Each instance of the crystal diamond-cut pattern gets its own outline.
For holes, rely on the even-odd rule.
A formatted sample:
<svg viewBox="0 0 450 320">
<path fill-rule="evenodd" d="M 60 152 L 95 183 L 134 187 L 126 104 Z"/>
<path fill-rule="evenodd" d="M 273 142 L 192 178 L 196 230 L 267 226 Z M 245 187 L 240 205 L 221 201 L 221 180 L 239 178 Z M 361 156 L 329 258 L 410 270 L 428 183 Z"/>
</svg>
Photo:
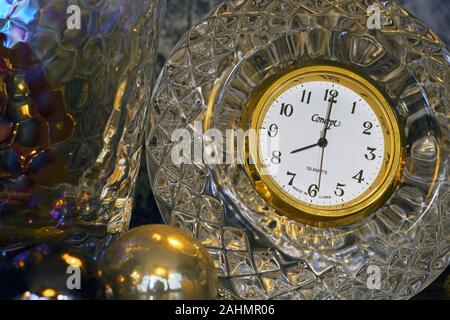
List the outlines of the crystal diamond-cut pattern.
<svg viewBox="0 0 450 320">
<path fill-rule="evenodd" d="M 247 277 L 238 277 L 232 278 L 233 287 L 238 296 L 244 299 L 251 299 L 255 300 L 260 299 L 267 299 L 267 296 L 262 284 L 258 277 L 252 276 Z"/>
<path fill-rule="evenodd" d="M 448 168 L 449 133 L 448 126 L 450 83 L 449 57 L 445 47 L 436 34 L 393 1 L 333 0 L 280 0 L 264 1 L 242 0 L 224 2 L 187 32 L 168 59 L 158 82 L 152 99 L 147 142 L 148 165 L 155 194 L 165 220 L 189 230 L 196 228 L 196 236 L 211 252 L 221 281 L 224 298 L 261 299 L 406 299 L 420 291 L 450 264 L 450 222 Z M 203 121 L 204 126 L 221 130 L 236 129 L 239 125 L 243 107 L 251 94 L 264 80 L 286 67 L 321 60 L 337 62 L 361 71 L 381 88 L 392 102 L 398 117 L 406 124 L 405 137 L 410 146 L 406 155 L 402 182 L 385 206 L 366 219 L 354 225 L 330 229 L 309 226 L 278 216 L 261 198 L 240 165 L 189 165 L 181 170 L 170 168 L 172 144 L 170 134 L 176 129 L 192 129 L 196 120 Z M 378 4 L 381 10 L 382 25 L 380 30 L 367 30 L 367 9 L 369 4 Z M 381 289 L 368 289 L 371 271 L 380 269 Z"/>
<path fill-rule="evenodd" d="M 338 295 L 341 290 L 339 290 L 345 287 L 349 284 L 349 279 L 348 275 L 347 275 L 339 269 L 335 267 L 332 268 L 332 269 L 321 276 L 321 281 L 324 287 L 328 289 L 327 291 Z"/>
<path fill-rule="evenodd" d="M 302 286 L 310 282 L 315 281 L 316 277 L 313 271 L 309 270 L 306 264 L 305 263 L 301 263 L 297 265 L 292 267 L 287 268 L 285 272 L 287 277 L 292 285 L 298 287 Z"/>
<path fill-rule="evenodd" d="M 230 250 L 235 250 L 233 251 L 240 250 L 247 250 L 247 237 L 244 231 L 238 229 L 232 228 L 226 228 L 224 232 L 225 249 Z"/>
<path fill-rule="evenodd" d="M 156 196 L 160 198 L 163 201 L 168 203 L 173 204 L 175 198 L 178 193 L 179 187 L 179 178 L 178 173 L 171 170 L 167 168 L 161 168 L 161 170 L 159 171 L 155 186 L 156 186 L 154 191 Z"/>
<path fill-rule="evenodd" d="M 182 184 L 186 187 L 190 189 L 194 192 L 198 192 L 198 193 L 202 192 L 203 189 L 206 182 L 205 172 L 203 168 L 199 166 L 195 165 L 187 165 L 184 167 L 184 171 L 182 177 Z"/>
<path fill-rule="evenodd" d="M 222 233 L 220 227 L 213 224 L 201 222 L 199 225 L 198 236 L 198 238 L 202 244 L 203 245 L 207 248 L 222 248 Z"/>
<path fill-rule="evenodd" d="M 196 236 L 196 233 L 198 220 L 190 216 L 184 214 L 180 212 L 175 211 L 174 213 L 173 211 L 172 217 L 171 224 L 177 227 L 190 233 L 191 235 Z"/>
<path fill-rule="evenodd" d="M 318 295 L 316 290 L 317 286 L 318 285 L 314 282 L 313 282 L 299 288 L 297 291 L 300 295 L 302 300 L 311 300 L 315 299 Z"/>
<path fill-rule="evenodd" d="M 167 153 L 170 149 L 171 144 L 172 144 L 171 140 L 165 131 L 159 127 L 155 127 L 152 138 L 148 143 L 148 156 L 152 158 L 156 163 L 160 164 Z"/>
<path fill-rule="evenodd" d="M 274 272 L 266 273 L 262 275 L 260 277 L 263 284 L 268 295 L 272 296 L 275 294 L 283 293 L 289 291 L 293 289 L 288 280 L 284 274 L 278 271 L 279 272 Z"/>
<path fill-rule="evenodd" d="M 256 273 L 253 267 L 251 259 L 247 252 L 242 252 L 232 251 L 227 253 L 227 259 L 229 267 L 230 275 L 236 276 L 247 275 Z"/>
<path fill-rule="evenodd" d="M 210 249 L 209 252 L 213 260 L 217 273 L 218 277 L 224 277 L 228 275 L 227 265 L 226 263 L 226 259 L 224 251 Z"/>
<path fill-rule="evenodd" d="M 271 271 L 275 271 L 280 269 L 280 266 L 272 250 L 267 250 L 261 251 L 257 250 L 259 251 L 254 251 L 254 254 L 253 254 L 256 267 L 258 271 L 258 272 L 262 273 Z"/>
<path fill-rule="evenodd" d="M 220 223 L 223 219 L 223 211 L 222 206 L 220 202 L 214 198 L 206 196 L 202 196 L 202 200 L 199 204 L 199 218 L 213 223 Z"/>
<path fill-rule="evenodd" d="M 292 291 L 290 292 L 284 293 L 280 295 L 276 296 L 271 299 L 275 300 L 301 300 L 304 298 L 296 291 Z"/>
<path fill-rule="evenodd" d="M 197 206 L 201 205 L 201 200 L 199 200 L 199 196 L 195 194 L 193 194 L 191 190 L 187 188 L 183 185 L 184 186 L 180 186 L 177 197 L 175 199 L 175 204 L 174 209 L 183 213 L 187 215 L 196 216 L 197 214 Z"/>
</svg>

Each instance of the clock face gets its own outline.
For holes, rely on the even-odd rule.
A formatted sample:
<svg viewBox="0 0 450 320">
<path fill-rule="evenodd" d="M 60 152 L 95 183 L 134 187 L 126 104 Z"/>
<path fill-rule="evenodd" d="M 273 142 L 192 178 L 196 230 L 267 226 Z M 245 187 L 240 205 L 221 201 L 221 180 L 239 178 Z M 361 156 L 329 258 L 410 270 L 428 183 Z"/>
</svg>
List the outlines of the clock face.
<svg viewBox="0 0 450 320">
<path fill-rule="evenodd" d="M 343 221 L 351 216 L 376 210 L 375 206 L 388 196 L 389 191 L 396 182 L 401 162 L 401 143 L 399 127 L 392 109 L 381 93 L 365 79 L 342 68 L 321 66 L 296 70 L 281 77 L 263 89 L 255 101 L 252 112 L 251 127 L 256 130 L 256 140 L 250 142 L 251 155 L 250 176 L 257 176 L 255 184 L 263 197 L 279 212 L 295 219 L 313 224 L 330 225 L 339 220 Z"/>
<path fill-rule="evenodd" d="M 279 95 L 269 107 L 263 118 L 261 129 L 259 133 L 259 143 L 261 159 L 269 174 L 280 188 L 295 199 L 310 204 L 326 206 L 344 205 L 371 189 L 383 166 L 385 150 L 385 141 L 383 129 L 375 112 L 364 98 L 350 88 L 327 81 L 312 81 L 296 85 Z"/>
</svg>

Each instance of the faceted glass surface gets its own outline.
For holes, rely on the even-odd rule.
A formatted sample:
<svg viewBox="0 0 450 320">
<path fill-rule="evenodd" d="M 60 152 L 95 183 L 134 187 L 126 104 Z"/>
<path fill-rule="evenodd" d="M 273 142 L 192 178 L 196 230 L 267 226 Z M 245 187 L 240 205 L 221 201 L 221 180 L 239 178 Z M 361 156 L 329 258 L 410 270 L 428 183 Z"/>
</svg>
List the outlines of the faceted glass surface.
<svg viewBox="0 0 450 320">
<path fill-rule="evenodd" d="M 157 0 L 79 0 L 74 7 L 65 1 L 55 0 L 36 1 L 32 0 L 18 1 L 0 0 L 0 35 L 2 42 L 0 55 L 0 248 L 11 248 L 26 242 L 53 240 L 63 240 L 85 247 L 101 246 L 108 234 L 115 234 L 127 229 L 133 201 L 134 184 L 140 159 L 146 106 L 143 102 L 150 98 L 152 73 L 155 56 L 157 24 L 161 2 Z"/>
<path fill-rule="evenodd" d="M 187 32 L 165 64 L 154 93 L 148 125 L 147 150 L 148 166 L 154 192 L 165 221 L 189 231 L 205 245 L 213 256 L 222 284 L 221 294 L 226 298 L 274 299 L 407 299 L 422 290 L 448 266 L 450 261 L 450 221 L 448 172 L 450 59 L 447 50 L 436 34 L 392 1 L 336 0 L 301 0 L 251 1 L 226 1 Z M 224 130 L 238 127 L 245 102 L 258 85 L 272 75 L 293 65 L 324 60 L 338 62 L 354 68 L 377 84 L 390 97 L 406 137 L 406 162 L 400 184 L 386 204 L 367 218 L 349 226 L 337 228 L 321 228 L 305 225 L 280 216 L 266 204 L 256 191 L 242 167 L 238 164 L 214 165 L 203 163 L 176 165 L 171 161 L 172 135 L 176 129 L 186 128 L 194 138 L 200 129 L 193 123 L 210 117 L 209 127 Z M 381 29 L 368 30 L 368 5 L 377 4 L 382 14 Z M 374 269 L 380 277 L 379 286 L 371 286 Z"/>
</svg>

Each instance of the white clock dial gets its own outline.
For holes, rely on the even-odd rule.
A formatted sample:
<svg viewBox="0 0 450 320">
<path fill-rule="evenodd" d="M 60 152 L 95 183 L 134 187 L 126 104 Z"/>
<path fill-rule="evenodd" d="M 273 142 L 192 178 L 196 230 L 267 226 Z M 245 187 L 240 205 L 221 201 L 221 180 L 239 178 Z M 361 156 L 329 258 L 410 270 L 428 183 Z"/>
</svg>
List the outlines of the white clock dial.
<svg viewBox="0 0 450 320">
<path fill-rule="evenodd" d="M 263 116 L 259 133 L 259 156 L 269 175 L 280 189 L 296 200 L 309 204 L 321 206 L 336 206 L 343 205 L 357 198 L 371 189 L 383 166 L 385 150 L 385 140 L 382 127 L 376 114 L 367 101 L 356 92 L 340 84 L 324 81 L 312 81 L 295 85 L 275 98 Z"/>
</svg>

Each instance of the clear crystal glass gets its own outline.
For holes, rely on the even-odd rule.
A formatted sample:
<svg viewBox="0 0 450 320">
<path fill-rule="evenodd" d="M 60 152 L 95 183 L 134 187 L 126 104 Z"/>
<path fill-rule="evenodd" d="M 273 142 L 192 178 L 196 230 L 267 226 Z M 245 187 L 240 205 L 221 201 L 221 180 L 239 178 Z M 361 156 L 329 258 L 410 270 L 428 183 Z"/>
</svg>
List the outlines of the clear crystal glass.
<svg viewBox="0 0 450 320">
<path fill-rule="evenodd" d="M 187 32 L 168 59 L 156 85 L 148 124 L 147 159 L 151 183 L 165 221 L 189 231 L 205 245 L 213 257 L 221 280 L 222 295 L 227 298 L 262 299 L 406 299 L 416 294 L 434 280 L 450 263 L 450 195 L 448 178 L 450 57 L 444 45 L 435 33 L 393 1 L 335 0 L 255 0 L 226 1 Z M 211 118 L 208 127 L 224 130 L 238 127 L 246 100 L 257 86 L 273 74 L 296 64 L 322 60 L 338 62 L 355 68 L 378 84 L 394 103 L 395 111 L 405 127 L 407 155 L 401 183 L 384 206 L 365 219 L 348 226 L 336 228 L 320 228 L 302 224 L 281 216 L 266 204 L 256 191 L 241 165 L 211 165 L 203 162 L 177 165 L 172 162 L 172 133 L 179 128 L 189 129 L 193 138 L 201 134 L 193 122 Z M 368 6 L 378 4 L 382 17 L 381 30 L 368 30 Z M 379 287 L 369 287 L 371 271 L 377 269 L 381 282 Z"/>
<path fill-rule="evenodd" d="M 93 249 L 102 247 L 105 239 L 128 228 L 133 200 L 134 185 L 140 160 L 144 121 L 152 84 L 152 73 L 156 51 L 157 29 L 162 0 L 81 0 L 70 3 L 58 0 L 26 1 L 0 0 L 0 31 L 3 42 L 0 52 L 0 85 L 1 105 L 0 134 L 0 249 L 10 248 L 27 242 L 53 240 L 62 240 Z"/>
</svg>

